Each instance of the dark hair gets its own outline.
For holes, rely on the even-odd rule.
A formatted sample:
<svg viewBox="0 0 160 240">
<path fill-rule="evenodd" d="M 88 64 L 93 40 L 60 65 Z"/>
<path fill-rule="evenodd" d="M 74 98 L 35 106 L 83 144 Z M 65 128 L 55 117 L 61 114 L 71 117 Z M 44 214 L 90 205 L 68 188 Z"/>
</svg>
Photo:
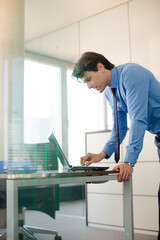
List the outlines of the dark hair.
<svg viewBox="0 0 160 240">
<path fill-rule="evenodd" d="M 82 55 L 75 65 L 73 71 L 72 76 L 78 78 L 76 79 L 81 78 L 83 77 L 85 72 L 88 71 L 98 71 L 97 66 L 98 63 L 102 63 L 106 69 L 111 70 L 114 66 L 114 64 L 110 63 L 103 55 L 93 52 L 86 52 L 82 54 Z"/>
</svg>

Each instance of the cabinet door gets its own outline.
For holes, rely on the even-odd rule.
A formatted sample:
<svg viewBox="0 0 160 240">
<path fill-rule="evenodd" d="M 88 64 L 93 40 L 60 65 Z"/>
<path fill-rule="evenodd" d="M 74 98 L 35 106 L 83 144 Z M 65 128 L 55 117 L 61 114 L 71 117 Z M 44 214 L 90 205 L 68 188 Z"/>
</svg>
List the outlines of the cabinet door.
<svg viewBox="0 0 160 240">
<path fill-rule="evenodd" d="M 158 231 L 158 201 L 156 197 L 137 196 L 134 196 L 133 202 L 134 206 L 134 227 L 137 229 L 139 229 L 151 231 Z"/>
<path fill-rule="evenodd" d="M 110 225 L 114 226 L 123 227 L 123 196 L 119 195 L 111 195 L 99 194 L 95 194 L 89 193 L 88 196 L 88 223 L 92 223 L 106 225 Z"/>
<path fill-rule="evenodd" d="M 133 194 L 136 195 L 142 195 L 147 197 L 149 196 L 153 196 L 157 197 L 158 190 L 159 186 L 160 174 L 160 165 L 158 161 L 156 162 L 149 162 L 143 163 L 145 162 L 138 163 L 135 167 L 133 175 Z"/>
</svg>

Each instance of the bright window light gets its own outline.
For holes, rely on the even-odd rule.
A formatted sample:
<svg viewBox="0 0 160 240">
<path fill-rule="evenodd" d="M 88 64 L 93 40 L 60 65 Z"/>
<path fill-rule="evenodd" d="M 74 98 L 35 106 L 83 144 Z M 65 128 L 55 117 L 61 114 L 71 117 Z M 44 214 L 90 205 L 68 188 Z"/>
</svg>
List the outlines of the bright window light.
<svg viewBox="0 0 160 240">
<path fill-rule="evenodd" d="M 69 160 L 71 164 L 79 164 L 80 158 L 82 156 L 85 154 L 85 132 L 88 132 L 102 130 L 104 129 L 104 112 L 103 95 L 92 89 L 90 90 L 88 89 L 86 84 L 80 83 L 74 78 L 74 80 L 71 76 L 72 71 L 68 69 L 67 74 L 67 90 L 68 112 L 68 124 L 69 122 L 68 131 L 68 152 Z"/>
<path fill-rule="evenodd" d="M 58 136 L 60 132 L 60 71 L 58 67 L 53 66 L 36 62 L 25 60 L 24 71 L 24 143 L 31 143 L 44 142 L 48 141 L 49 136 L 53 131 Z"/>
</svg>

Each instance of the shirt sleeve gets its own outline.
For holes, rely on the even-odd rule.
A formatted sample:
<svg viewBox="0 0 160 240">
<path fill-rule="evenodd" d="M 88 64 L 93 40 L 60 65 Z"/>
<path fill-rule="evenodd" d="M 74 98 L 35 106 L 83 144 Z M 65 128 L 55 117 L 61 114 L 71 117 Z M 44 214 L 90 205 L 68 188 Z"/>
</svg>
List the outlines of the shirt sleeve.
<svg viewBox="0 0 160 240">
<path fill-rule="evenodd" d="M 145 70 L 140 67 L 133 67 L 127 70 L 124 77 L 124 86 L 126 90 L 126 98 L 129 116 L 131 121 L 130 125 L 129 138 L 129 142 L 126 148 L 126 153 L 125 157 L 124 162 L 129 162 L 135 164 L 143 146 L 143 140 L 146 128 L 147 128 L 148 106 L 148 100 L 149 82 L 149 78 L 146 73 Z"/>
</svg>

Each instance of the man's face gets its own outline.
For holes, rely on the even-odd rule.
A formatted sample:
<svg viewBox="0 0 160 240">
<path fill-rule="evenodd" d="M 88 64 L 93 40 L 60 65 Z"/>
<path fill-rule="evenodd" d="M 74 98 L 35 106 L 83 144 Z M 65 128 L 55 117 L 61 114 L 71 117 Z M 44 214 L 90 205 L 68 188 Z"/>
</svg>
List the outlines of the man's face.
<svg viewBox="0 0 160 240">
<path fill-rule="evenodd" d="M 102 92 L 103 92 L 106 86 L 102 80 L 102 77 L 100 73 L 99 75 L 99 72 L 90 71 L 88 72 L 89 71 L 85 72 L 84 79 L 83 77 L 83 82 L 87 84 L 88 88 L 91 89 L 91 88 L 95 89 L 101 93 Z"/>
<path fill-rule="evenodd" d="M 91 88 L 95 89 L 101 93 L 103 92 L 107 85 L 108 87 L 110 84 L 109 70 L 106 70 L 103 65 L 104 64 L 98 63 L 97 66 L 98 71 L 94 72 L 96 71 L 86 71 L 83 78 L 82 79 L 83 82 L 87 84 L 88 88 L 91 89 Z"/>
</svg>

